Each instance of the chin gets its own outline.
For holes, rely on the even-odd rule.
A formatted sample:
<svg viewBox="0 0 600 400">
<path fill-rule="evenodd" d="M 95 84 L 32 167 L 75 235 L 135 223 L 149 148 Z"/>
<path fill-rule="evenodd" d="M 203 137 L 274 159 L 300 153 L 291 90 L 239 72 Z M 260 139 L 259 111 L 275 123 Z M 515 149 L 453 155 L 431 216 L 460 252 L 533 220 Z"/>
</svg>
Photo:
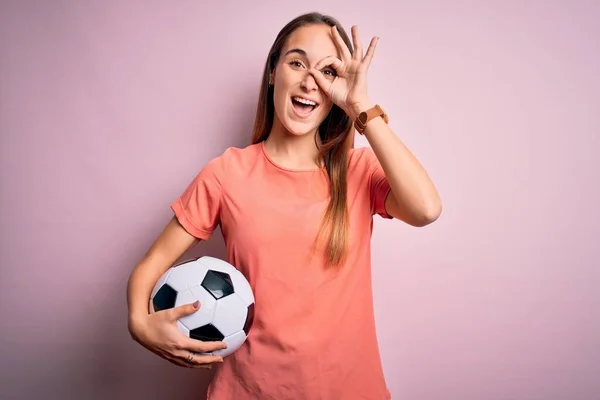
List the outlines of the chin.
<svg viewBox="0 0 600 400">
<path fill-rule="evenodd" d="M 283 126 L 291 135 L 298 136 L 302 136 L 314 133 L 326 117 L 327 113 L 324 110 L 324 105 L 319 105 L 309 113 L 299 113 L 290 101 L 290 103 L 286 105 L 283 115 L 285 116 L 281 122 Z"/>
<path fill-rule="evenodd" d="M 300 124 L 296 121 L 288 121 L 282 124 L 285 129 L 289 135 L 300 137 L 298 136 L 305 136 L 314 133 L 318 129 L 318 125 L 314 126 L 312 125 L 308 126 L 307 124 Z"/>
</svg>

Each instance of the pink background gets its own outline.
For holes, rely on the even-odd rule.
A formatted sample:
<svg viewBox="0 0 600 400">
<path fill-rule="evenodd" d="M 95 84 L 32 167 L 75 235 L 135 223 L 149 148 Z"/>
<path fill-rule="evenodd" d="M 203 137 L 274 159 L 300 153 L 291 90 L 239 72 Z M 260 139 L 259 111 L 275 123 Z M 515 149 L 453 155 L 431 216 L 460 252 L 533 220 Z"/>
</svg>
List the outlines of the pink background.
<svg viewBox="0 0 600 400">
<path fill-rule="evenodd" d="M 365 43 L 375 34 L 381 37 L 370 73 L 370 95 L 390 113 L 392 127 L 425 165 L 440 190 L 445 210 L 436 224 L 420 229 L 377 218 L 373 240 L 376 314 L 385 373 L 395 400 L 591 400 L 600 398 L 600 212 L 600 162 L 595 158 L 600 144 L 600 5 L 591 1 L 512 2 L 450 1 L 391 2 L 325 1 L 285 2 L 115 1 L 3 1 L 0 12 L 1 335 L 1 399 L 125 399 L 202 398 L 210 373 L 176 368 L 131 341 L 126 328 L 125 285 L 129 272 L 170 217 L 169 203 L 181 192 L 202 165 L 228 147 L 248 144 L 261 71 L 268 50 L 278 30 L 297 14 L 317 10 L 337 16 L 348 30 L 356 22 Z M 219 235 L 192 253 L 224 256 Z"/>
</svg>

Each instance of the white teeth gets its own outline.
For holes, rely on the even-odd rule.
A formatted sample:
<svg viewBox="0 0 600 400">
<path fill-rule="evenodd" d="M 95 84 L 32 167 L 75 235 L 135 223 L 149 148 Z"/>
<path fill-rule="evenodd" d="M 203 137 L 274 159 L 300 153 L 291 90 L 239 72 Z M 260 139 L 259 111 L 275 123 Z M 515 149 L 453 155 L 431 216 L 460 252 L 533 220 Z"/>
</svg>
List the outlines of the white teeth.
<svg viewBox="0 0 600 400">
<path fill-rule="evenodd" d="M 316 103 L 312 101 L 308 100 L 298 97 L 294 97 L 293 99 L 301 103 L 313 106 L 316 106 Z"/>
</svg>

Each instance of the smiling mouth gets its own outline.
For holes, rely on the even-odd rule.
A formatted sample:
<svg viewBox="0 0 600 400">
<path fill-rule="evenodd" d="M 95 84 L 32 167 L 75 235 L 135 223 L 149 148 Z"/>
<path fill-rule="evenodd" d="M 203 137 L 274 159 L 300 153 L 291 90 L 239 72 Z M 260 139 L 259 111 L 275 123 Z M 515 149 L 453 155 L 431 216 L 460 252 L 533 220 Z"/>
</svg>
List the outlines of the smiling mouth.
<svg viewBox="0 0 600 400">
<path fill-rule="evenodd" d="M 318 106 L 318 104 L 312 101 L 304 99 L 297 96 L 291 97 L 292 106 L 297 114 L 304 117 L 310 115 Z"/>
</svg>

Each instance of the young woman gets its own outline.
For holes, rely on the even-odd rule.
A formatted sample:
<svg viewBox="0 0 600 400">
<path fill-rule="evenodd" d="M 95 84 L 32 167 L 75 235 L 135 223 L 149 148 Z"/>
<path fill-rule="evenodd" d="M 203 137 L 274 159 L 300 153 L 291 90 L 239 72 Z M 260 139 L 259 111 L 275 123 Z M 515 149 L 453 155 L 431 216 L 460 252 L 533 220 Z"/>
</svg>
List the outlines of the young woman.
<svg viewBox="0 0 600 400">
<path fill-rule="evenodd" d="M 423 226 L 437 219 L 441 211 L 440 199 L 425 170 L 389 127 L 387 114 L 367 96 L 367 73 L 379 38 L 373 38 L 365 52 L 354 25 L 351 42 L 341 25 L 332 17 L 311 13 L 296 18 L 282 29 L 270 50 L 263 75 L 252 143 L 243 149 L 231 148 L 208 163 L 171 205 L 174 216 L 133 271 L 128 285 L 129 327 L 132 337 L 147 349 L 176 364 L 189 367 L 218 367 L 209 388 L 208 399 L 381 400 L 391 398 L 383 375 L 375 329 L 371 287 L 370 243 L 373 215 L 394 218 L 414 226 Z M 225 347 L 224 343 L 200 342 L 180 335 L 175 323 L 178 318 L 195 312 L 201 305 L 191 304 L 149 315 L 147 303 L 156 280 L 199 240 L 207 240 L 219 225 L 228 250 L 228 260 L 245 274 L 254 289 L 256 302 L 254 325 L 245 344 L 226 359 L 202 353 Z M 371 147 L 355 149 L 353 145 L 354 128 L 366 137 Z"/>
</svg>

